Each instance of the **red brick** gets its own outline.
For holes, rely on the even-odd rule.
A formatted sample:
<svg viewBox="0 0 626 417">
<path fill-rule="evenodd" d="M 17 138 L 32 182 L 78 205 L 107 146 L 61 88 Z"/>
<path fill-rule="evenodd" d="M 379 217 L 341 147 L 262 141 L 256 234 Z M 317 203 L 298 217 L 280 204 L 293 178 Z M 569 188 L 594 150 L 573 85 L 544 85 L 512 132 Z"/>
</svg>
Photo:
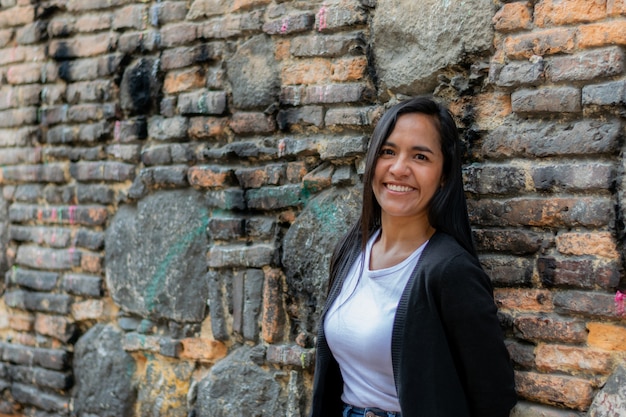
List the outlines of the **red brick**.
<svg viewBox="0 0 626 417">
<path fill-rule="evenodd" d="M 71 307 L 71 313 L 74 319 L 78 321 L 91 320 L 97 320 L 102 318 L 105 313 L 105 306 L 103 300 L 88 299 L 90 300 L 86 300 L 78 302 L 74 302 Z"/>
<path fill-rule="evenodd" d="M 115 11 L 112 21 L 112 27 L 114 30 L 123 29 L 129 29 L 146 30 L 148 23 L 148 5 L 136 5 L 129 5 L 121 8 Z"/>
<path fill-rule="evenodd" d="M 192 117 L 190 120 L 190 125 L 188 131 L 189 136 L 194 139 L 203 140 L 220 137 L 224 135 L 229 122 L 228 118 L 206 117 Z"/>
<path fill-rule="evenodd" d="M 102 272 L 103 268 L 102 269 L 104 259 L 102 255 L 95 253 L 85 251 L 81 251 L 80 266 L 83 271 L 89 273 L 98 274 Z"/>
<path fill-rule="evenodd" d="M 620 19 L 599 23 L 581 26 L 578 29 L 578 43 L 579 47 L 584 48 L 612 45 L 626 45 L 626 19 Z"/>
<path fill-rule="evenodd" d="M 272 164 L 267 166 L 258 168 L 240 168 L 235 171 L 235 174 L 242 188 L 259 188 L 265 185 L 280 185 L 285 177 L 285 167 L 281 164 Z"/>
<path fill-rule="evenodd" d="M 250 8 L 262 5 L 266 5 L 270 3 L 272 1 L 270 0 L 234 0 L 234 2 L 232 6 L 232 11 L 236 11 Z"/>
<path fill-rule="evenodd" d="M 18 46 L 7 48 L 0 50 L 0 65 L 4 65 L 23 62 L 40 62 L 46 60 L 45 50 L 41 46 L 37 45 L 38 46 Z"/>
<path fill-rule="evenodd" d="M 529 59 L 534 55 L 542 56 L 563 53 L 569 53 L 573 52 L 576 46 L 575 40 L 576 38 L 576 29 L 564 28 L 558 28 L 539 31 L 535 31 L 527 34 L 508 36 L 504 41 L 504 52 L 507 57 L 514 59 Z"/>
<path fill-rule="evenodd" d="M 494 290 L 494 297 L 497 305 L 500 308 L 518 311 L 535 311 L 546 312 L 551 311 L 555 308 L 552 304 L 552 295 L 550 291 L 538 289 L 517 289 L 499 288 Z"/>
<path fill-rule="evenodd" d="M 228 168 L 217 166 L 194 166 L 189 168 L 187 173 L 189 184 L 196 187 L 209 188 L 223 188 L 230 185 L 232 174 L 232 170 Z"/>
<path fill-rule="evenodd" d="M 543 0 L 535 5 L 534 18 L 535 24 L 540 27 L 566 25 L 594 21 L 602 19 L 606 16 L 606 0 Z"/>
<path fill-rule="evenodd" d="M 581 91 L 578 87 L 570 86 L 545 88 L 529 90 L 517 90 L 511 96 L 511 104 L 513 112 L 518 113 L 574 113 L 582 111 Z"/>
<path fill-rule="evenodd" d="M 595 323 L 588 323 L 587 326 L 589 333 L 587 342 L 589 346 L 610 351 L 618 351 L 622 352 L 626 351 L 626 327 L 615 324 L 593 322 Z"/>
<path fill-rule="evenodd" d="M 73 337 L 75 330 L 75 325 L 65 317 L 40 314 L 37 314 L 35 321 L 35 331 L 41 335 L 48 336 L 61 340 L 63 342 L 68 342 Z"/>
<path fill-rule="evenodd" d="M 591 403 L 594 394 L 592 383 L 586 379 L 555 375 L 548 375 L 531 372 L 521 372 L 517 371 L 515 375 L 516 387 L 518 394 L 523 398 L 531 401 L 548 404 L 565 406 L 571 408 L 583 411 L 587 409 Z"/>
<path fill-rule="evenodd" d="M 65 40 L 52 40 L 49 45 L 49 55 L 57 59 L 63 59 L 83 57 L 88 57 L 103 54 L 112 50 L 116 43 L 116 36 L 109 33 L 103 33 L 94 35 L 85 35 Z"/>
<path fill-rule="evenodd" d="M 281 72 L 282 83 L 285 85 L 308 84 L 315 84 L 327 80 L 331 74 L 331 64 L 327 60 L 321 59 L 307 59 L 309 60 L 300 61 L 284 66 Z"/>
<path fill-rule="evenodd" d="M 15 7 L 0 11 L 0 28 L 9 27 L 22 26 L 26 24 L 34 22 L 36 15 L 36 10 L 34 6 L 27 6 L 25 7 Z"/>
<path fill-rule="evenodd" d="M 270 133 L 276 131 L 276 124 L 273 117 L 259 112 L 237 112 L 232 115 L 229 125 L 234 132 L 239 134 L 256 133 Z"/>
<path fill-rule="evenodd" d="M 573 319 L 566 319 L 552 315 L 540 314 L 538 315 L 524 315 L 514 318 L 514 324 L 515 328 L 520 334 L 521 338 L 531 341 L 541 341 L 570 343 L 582 343 L 586 340 L 587 334 L 584 322 Z"/>
<path fill-rule="evenodd" d="M 165 78 L 163 89 L 165 93 L 170 94 L 202 88 L 206 83 L 206 78 L 205 71 L 199 68 L 189 68 L 179 71 L 168 72 Z"/>
<path fill-rule="evenodd" d="M 111 28 L 113 17 L 111 13 L 99 13 L 97 14 L 87 14 L 77 17 L 76 21 L 73 27 L 77 32 L 82 33 L 97 32 L 95 31 L 107 30 Z"/>
<path fill-rule="evenodd" d="M 531 226 L 550 227 L 573 226 L 588 226 L 597 227 L 606 226 L 611 221 L 613 214 L 613 208 L 608 201 L 596 198 L 571 198 L 554 197 L 547 199 L 523 198 L 507 200 L 492 200 L 484 199 L 477 201 L 469 200 L 470 217 L 473 222 L 486 226 Z"/>
<path fill-rule="evenodd" d="M 306 31 L 312 29 L 315 23 L 315 15 L 308 13 L 297 14 L 284 16 L 283 18 L 271 21 L 267 21 L 263 26 L 263 31 L 270 35 L 284 35 Z"/>
<path fill-rule="evenodd" d="M 31 314 L 26 312 L 19 312 L 15 311 L 8 315 L 9 328 L 14 330 L 19 331 L 29 332 L 33 330 L 35 321 L 35 317 Z"/>
<path fill-rule="evenodd" d="M 554 82 L 559 82 L 566 81 L 570 82 L 591 80 L 595 78 L 605 78 L 619 75 L 624 72 L 625 62 L 624 52 L 618 46 L 598 50 L 596 49 L 569 56 L 555 57 L 549 60 L 546 69 L 546 74 L 549 79 Z"/>
<path fill-rule="evenodd" d="M 503 33 L 526 29 L 530 29 L 532 26 L 532 12 L 527 1 L 520 1 L 518 2 L 504 4 L 495 15 L 492 21 L 496 30 Z"/>
<path fill-rule="evenodd" d="M 205 338 L 187 338 L 181 340 L 182 350 L 180 353 L 180 358 L 196 360 L 202 362 L 214 362 L 225 357 L 228 351 L 227 347 L 222 342 Z"/>
<path fill-rule="evenodd" d="M 617 248 L 617 243 L 611 232 L 602 232 L 584 233 L 572 232 L 570 233 L 560 233 L 556 238 L 556 242 L 557 250 L 561 253 L 569 255 L 593 255 L 614 260 L 619 259 L 620 254 Z"/>
<path fill-rule="evenodd" d="M 265 280 L 263 289 L 262 338 L 267 343 L 276 343 L 281 341 L 284 335 L 284 325 L 286 321 L 282 295 L 283 293 L 283 284 L 284 276 L 280 270 L 267 267 L 264 268 Z"/>
<path fill-rule="evenodd" d="M 161 45 L 164 47 L 171 47 L 184 45 L 194 41 L 198 37 L 201 32 L 201 27 L 193 23 L 185 22 L 177 23 L 167 25 L 161 29 Z"/>
<path fill-rule="evenodd" d="M 598 350 L 574 346 L 545 344 L 538 345 L 535 351 L 537 369 L 542 372 L 550 373 L 569 372 L 576 373 L 580 372 L 600 374 L 609 374 L 612 368 L 614 358 L 612 354 L 604 350 Z"/>
</svg>

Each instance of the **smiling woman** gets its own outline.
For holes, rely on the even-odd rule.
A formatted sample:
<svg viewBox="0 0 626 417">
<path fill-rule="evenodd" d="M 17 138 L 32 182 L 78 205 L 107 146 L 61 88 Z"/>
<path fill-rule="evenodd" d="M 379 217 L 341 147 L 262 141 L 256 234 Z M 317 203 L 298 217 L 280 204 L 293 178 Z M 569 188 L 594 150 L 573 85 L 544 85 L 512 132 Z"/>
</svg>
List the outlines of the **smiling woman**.
<svg viewBox="0 0 626 417">
<path fill-rule="evenodd" d="M 361 216 L 335 249 L 331 263 L 329 293 L 318 334 L 312 417 L 396 416 L 413 417 L 506 417 L 516 402 L 512 367 L 499 325 L 490 281 L 478 262 L 471 234 L 462 182 L 458 134 L 450 112 L 432 99 L 421 97 L 400 103 L 385 113 L 375 129 L 367 155 Z"/>
</svg>

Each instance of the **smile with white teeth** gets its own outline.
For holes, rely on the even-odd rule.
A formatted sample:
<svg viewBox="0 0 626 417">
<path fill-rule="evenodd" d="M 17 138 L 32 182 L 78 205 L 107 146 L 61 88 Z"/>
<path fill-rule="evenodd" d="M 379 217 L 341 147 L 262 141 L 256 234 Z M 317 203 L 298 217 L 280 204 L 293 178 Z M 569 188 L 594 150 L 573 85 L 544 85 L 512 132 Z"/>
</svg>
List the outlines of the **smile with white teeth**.
<svg viewBox="0 0 626 417">
<path fill-rule="evenodd" d="M 408 192 L 413 190 L 413 188 L 411 187 L 399 185 L 391 184 L 386 184 L 386 186 L 389 190 L 393 191 L 402 192 Z"/>
</svg>

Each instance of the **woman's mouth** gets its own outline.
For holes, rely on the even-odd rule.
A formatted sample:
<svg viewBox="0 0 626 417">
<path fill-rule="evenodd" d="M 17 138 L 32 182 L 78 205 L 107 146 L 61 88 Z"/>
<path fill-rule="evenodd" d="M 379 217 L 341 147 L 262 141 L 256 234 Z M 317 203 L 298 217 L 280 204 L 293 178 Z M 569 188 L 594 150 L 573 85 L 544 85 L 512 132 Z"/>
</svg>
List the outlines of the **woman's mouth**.
<svg viewBox="0 0 626 417">
<path fill-rule="evenodd" d="M 413 188 L 408 186 L 399 185 L 393 184 L 386 184 L 386 188 L 392 191 L 403 192 L 408 192 L 413 190 Z"/>
</svg>

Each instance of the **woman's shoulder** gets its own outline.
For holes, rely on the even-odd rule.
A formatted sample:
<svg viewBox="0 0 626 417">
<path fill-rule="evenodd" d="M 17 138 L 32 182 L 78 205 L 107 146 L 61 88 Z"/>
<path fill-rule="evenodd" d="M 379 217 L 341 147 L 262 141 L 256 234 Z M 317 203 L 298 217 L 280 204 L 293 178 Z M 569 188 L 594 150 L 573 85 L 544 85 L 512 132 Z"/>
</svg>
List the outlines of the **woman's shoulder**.
<svg viewBox="0 0 626 417">
<path fill-rule="evenodd" d="M 427 248 L 428 258 L 433 262 L 443 262 L 448 263 L 455 259 L 470 261 L 477 260 L 474 256 L 467 251 L 454 237 L 444 232 L 438 231 L 430 238 Z"/>
</svg>

